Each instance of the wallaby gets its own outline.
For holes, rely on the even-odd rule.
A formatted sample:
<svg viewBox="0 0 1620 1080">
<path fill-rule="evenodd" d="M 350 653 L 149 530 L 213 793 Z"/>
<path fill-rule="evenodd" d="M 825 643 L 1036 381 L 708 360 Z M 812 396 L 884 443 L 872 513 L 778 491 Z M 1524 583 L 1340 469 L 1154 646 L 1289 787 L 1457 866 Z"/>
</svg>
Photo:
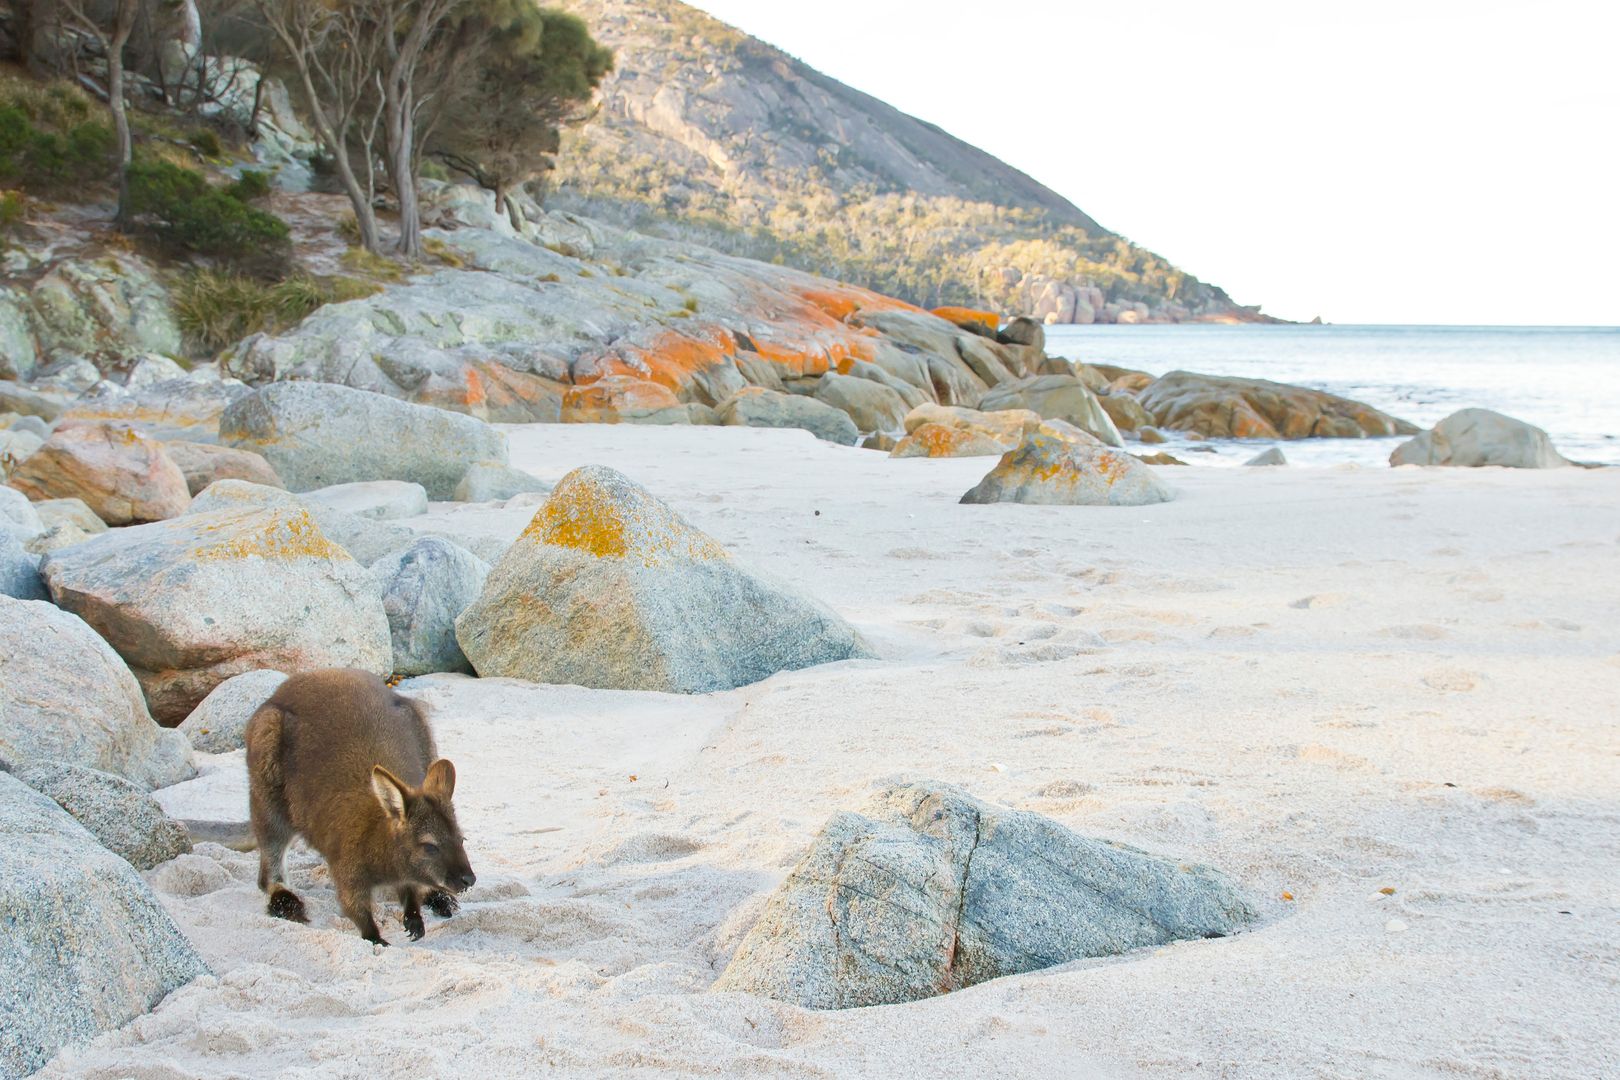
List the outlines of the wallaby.
<svg viewBox="0 0 1620 1080">
<path fill-rule="evenodd" d="M 251 822 L 260 852 L 259 887 L 269 894 L 268 913 L 296 922 L 308 922 L 303 901 L 284 884 L 284 852 L 295 835 L 302 835 L 327 861 L 342 910 L 368 941 L 385 946 L 373 914 L 373 889 L 395 886 L 404 909 L 404 927 L 413 941 L 423 937 L 422 904 L 446 919 L 460 907 L 454 896 L 475 883 L 452 805 L 456 771 L 450 761 L 438 759 L 423 707 L 390 689 L 379 677 L 363 671 L 332 669 L 297 674 L 286 680 L 251 718 L 246 730 Z"/>
</svg>

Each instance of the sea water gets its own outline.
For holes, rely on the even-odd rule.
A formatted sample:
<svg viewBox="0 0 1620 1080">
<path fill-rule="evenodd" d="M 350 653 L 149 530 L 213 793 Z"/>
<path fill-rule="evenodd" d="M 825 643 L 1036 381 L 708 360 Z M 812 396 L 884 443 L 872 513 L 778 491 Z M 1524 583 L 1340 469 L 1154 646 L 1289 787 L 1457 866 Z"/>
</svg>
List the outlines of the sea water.
<svg viewBox="0 0 1620 1080">
<path fill-rule="evenodd" d="M 1201 325 L 1047 326 L 1048 352 L 1073 359 L 1122 366 L 1160 375 L 1175 369 L 1292 383 L 1353 398 L 1427 429 L 1459 408 L 1489 408 L 1545 429 L 1566 458 L 1620 465 L 1620 328 Z M 1192 464 L 1237 465 L 1271 445 L 1279 445 L 1292 463 L 1386 465 L 1390 453 L 1404 439 L 1213 440 L 1200 445 L 1168 432 L 1168 451 Z M 1216 452 L 1194 452 L 1198 445 Z"/>
</svg>

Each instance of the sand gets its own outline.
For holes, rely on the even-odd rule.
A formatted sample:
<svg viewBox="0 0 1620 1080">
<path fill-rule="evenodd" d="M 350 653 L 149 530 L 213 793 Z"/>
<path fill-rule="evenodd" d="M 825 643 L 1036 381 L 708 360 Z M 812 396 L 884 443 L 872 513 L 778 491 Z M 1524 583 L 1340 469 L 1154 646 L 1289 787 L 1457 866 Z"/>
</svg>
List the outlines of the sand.
<svg viewBox="0 0 1620 1080">
<path fill-rule="evenodd" d="M 787 674 L 734 692 L 687 698 L 435 676 L 408 685 L 433 705 L 441 749 L 459 766 L 458 806 L 479 880 L 462 914 L 409 944 L 390 908 L 384 930 L 396 947 L 374 951 L 338 914 L 323 866 L 307 851 L 294 855 L 292 881 L 313 907 L 310 928 L 268 919 L 254 885 L 255 857 L 208 845 L 147 875 L 217 974 L 174 993 L 151 1015 L 57 1059 L 42 1075 L 102 1077 L 615 1075 L 1289 1077 L 1600 1077 L 1620 1071 L 1620 470 L 1167 469 L 1179 500 L 1138 509 L 956 505 L 994 461 L 900 461 L 772 430 L 568 426 L 512 429 L 514 463 L 548 480 L 590 461 L 620 467 L 749 562 L 825 599 L 868 634 L 882 658 Z M 1265 918 L 1251 933 L 1030 974 L 903 1006 L 820 1014 L 706 988 L 825 818 L 896 776 L 934 776 L 1081 831 L 1226 869 L 1254 896 Z M 245 816 L 240 754 L 214 759 L 202 779 L 162 794 L 175 812 Z M 434 510 L 460 530 L 515 535 L 529 511 Z"/>
</svg>

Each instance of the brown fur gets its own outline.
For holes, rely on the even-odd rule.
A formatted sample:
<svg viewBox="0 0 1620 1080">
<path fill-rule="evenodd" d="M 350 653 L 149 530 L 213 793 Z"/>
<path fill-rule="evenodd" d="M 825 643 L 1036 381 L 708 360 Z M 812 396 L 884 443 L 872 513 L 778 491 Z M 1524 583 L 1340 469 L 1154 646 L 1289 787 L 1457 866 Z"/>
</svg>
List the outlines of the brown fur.
<svg viewBox="0 0 1620 1080">
<path fill-rule="evenodd" d="M 451 801 L 456 780 L 453 765 L 438 758 L 423 708 L 364 671 L 333 669 L 291 676 L 251 718 L 246 731 L 251 820 L 260 853 L 260 888 L 269 894 L 268 912 L 294 921 L 307 922 L 302 901 L 284 885 L 283 856 L 294 835 L 300 835 L 327 860 L 342 909 L 368 941 L 384 945 L 373 914 L 372 893 L 377 887 L 397 887 L 407 930 L 414 941 L 423 935 L 422 903 L 446 918 L 458 907 L 451 895 L 474 883 Z"/>
</svg>

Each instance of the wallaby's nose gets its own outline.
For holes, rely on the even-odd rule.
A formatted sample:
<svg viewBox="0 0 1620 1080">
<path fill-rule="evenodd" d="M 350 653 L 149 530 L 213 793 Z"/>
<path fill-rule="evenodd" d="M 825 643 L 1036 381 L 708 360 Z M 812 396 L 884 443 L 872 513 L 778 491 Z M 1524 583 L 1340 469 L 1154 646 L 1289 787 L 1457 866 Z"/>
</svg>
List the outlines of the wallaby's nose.
<svg viewBox="0 0 1620 1080">
<path fill-rule="evenodd" d="M 456 881 L 460 888 L 464 890 L 473 886 L 476 881 L 476 876 L 470 869 L 458 875 Z"/>
</svg>

